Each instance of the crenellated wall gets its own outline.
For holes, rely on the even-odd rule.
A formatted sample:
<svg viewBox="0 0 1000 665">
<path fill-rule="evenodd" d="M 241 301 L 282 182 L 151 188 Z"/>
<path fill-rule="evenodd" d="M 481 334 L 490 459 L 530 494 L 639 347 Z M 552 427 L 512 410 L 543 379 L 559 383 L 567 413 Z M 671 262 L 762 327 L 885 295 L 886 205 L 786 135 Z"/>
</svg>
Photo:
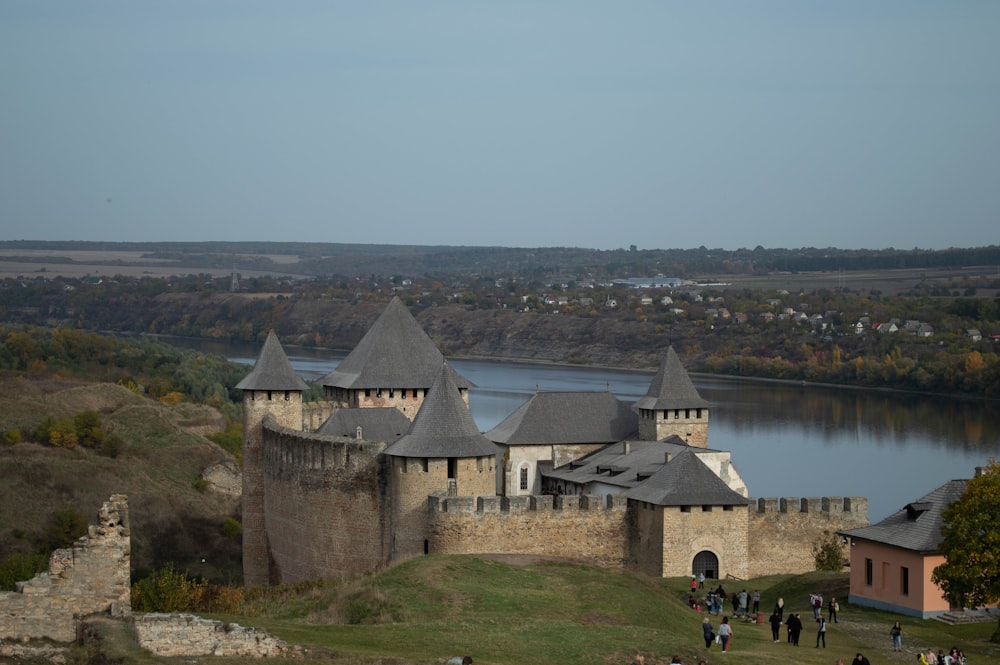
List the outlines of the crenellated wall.
<svg viewBox="0 0 1000 665">
<path fill-rule="evenodd" d="M 66 643 L 76 639 L 78 621 L 82 617 L 98 613 L 108 613 L 115 616 L 126 616 L 131 613 L 130 596 L 130 540 L 127 499 L 124 495 L 113 495 L 100 509 L 97 522 L 89 526 L 88 534 L 78 539 L 71 548 L 57 550 L 51 555 L 48 570 L 27 581 L 17 583 L 15 592 L 0 592 L 0 639 L 26 640 L 45 638 Z"/>
<path fill-rule="evenodd" d="M 783 573 L 804 573 L 815 569 L 813 548 L 816 543 L 841 530 L 869 525 L 867 499 L 863 497 L 785 497 L 752 499 L 749 517 L 749 541 L 750 563 L 749 577 Z M 849 556 L 848 547 L 844 547 L 845 561 Z"/>
<path fill-rule="evenodd" d="M 305 433 L 279 426 L 271 420 L 264 424 L 262 464 L 264 469 L 264 509 L 267 540 L 270 556 L 269 564 L 271 583 L 281 583 L 320 578 L 339 578 L 376 571 L 385 566 L 389 557 L 385 478 L 380 454 L 385 443 Z"/>
<path fill-rule="evenodd" d="M 609 495 L 604 501 L 600 495 L 526 496 L 466 496 L 452 497 L 437 495 L 429 498 L 430 540 L 430 553 L 443 554 L 497 553 L 514 554 L 527 554 L 565 558 L 608 567 L 622 567 L 625 555 L 626 500 L 623 495 Z"/>
</svg>

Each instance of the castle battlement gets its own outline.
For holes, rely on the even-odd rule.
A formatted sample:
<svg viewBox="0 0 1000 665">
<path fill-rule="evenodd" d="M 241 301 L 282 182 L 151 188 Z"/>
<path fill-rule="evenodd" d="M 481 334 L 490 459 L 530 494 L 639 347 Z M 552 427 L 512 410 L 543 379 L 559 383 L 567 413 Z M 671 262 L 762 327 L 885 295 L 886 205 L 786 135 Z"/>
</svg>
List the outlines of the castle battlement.
<svg viewBox="0 0 1000 665">
<path fill-rule="evenodd" d="M 829 496 L 825 497 L 783 497 L 751 498 L 750 500 L 755 507 L 757 513 L 767 514 L 774 513 L 784 513 L 788 514 L 799 513 L 839 515 L 843 513 L 862 516 L 867 519 L 868 500 L 864 497 L 850 497 Z"/>
<path fill-rule="evenodd" d="M 572 513 L 605 511 L 609 512 L 626 511 L 627 500 L 624 494 L 614 494 L 603 496 L 599 494 L 577 495 L 486 496 L 449 496 L 444 493 L 438 493 L 428 497 L 429 509 L 432 514 L 477 514 L 481 515 L 496 514 L 549 513 Z"/>
<path fill-rule="evenodd" d="M 346 437 L 334 436 L 304 432 L 280 426 L 271 418 L 266 418 L 262 425 L 264 433 L 264 460 L 269 470 L 295 468 L 312 471 L 342 469 L 348 470 L 355 469 L 360 465 L 370 464 L 385 448 L 384 442 L 374 442 Z"/>
</svg>

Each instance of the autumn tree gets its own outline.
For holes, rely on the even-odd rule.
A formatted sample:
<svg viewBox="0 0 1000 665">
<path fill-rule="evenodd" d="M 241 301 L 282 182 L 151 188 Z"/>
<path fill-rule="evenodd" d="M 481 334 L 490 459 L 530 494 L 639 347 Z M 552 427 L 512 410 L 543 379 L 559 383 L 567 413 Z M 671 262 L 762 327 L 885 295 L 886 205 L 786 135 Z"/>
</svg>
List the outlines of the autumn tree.
<svg viewBox="0 0 1000 665">
<path fill-rule="evenodd" d="M 946 560 L 934 569 L 932 579 L 952 601 L 973 607 L 981 607 L 1000 601 L 1000 523 L 996 520 L 1000 512 L 1000 462 L 992 458 L 988 465 L 969 480 L 963 494 L 942 512 L 943 523 L 940 549 Z M 1000 643 L 1000 625 L 991 640 Z"/>
</svg>

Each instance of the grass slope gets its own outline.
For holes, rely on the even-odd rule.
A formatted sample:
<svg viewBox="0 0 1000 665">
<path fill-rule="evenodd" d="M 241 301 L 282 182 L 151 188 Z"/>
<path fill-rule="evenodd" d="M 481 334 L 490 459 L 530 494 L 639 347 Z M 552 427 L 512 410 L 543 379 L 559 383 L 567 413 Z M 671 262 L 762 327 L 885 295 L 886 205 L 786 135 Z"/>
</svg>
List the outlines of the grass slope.
<svg viewBox="0 0 1000 665">
<path fill-rule="evenodd" d="M 417 558 L 377 575 L 348 583 L 269 590 L 247 607 L 251 616 L 223 617 L 241 624 L 265 628 L 291 643 L 306 645 L 313 660 L 334 663 L 441 663 L 449 657 L 471 654 L 477 664 L 537 665 L 559 663 L 606 665 L 629 663 L 637 652 L 643 654 L 648 665 L 668 664 L 675 654 L 685 663 L 792 663 L 831 665 L 839 658 L 849 663 L 857 652 L 865 653 L 873 663 L 913 663 L 916 648 L 964 648 L 971 663 L 999 662 L 1000 649 L 988 641 L 996 623 L 951 627 L 936 621 L 923 621 L 850 606 L 842 600 L 840 623 L 830 624 L 826 650 L 814 648 L 816 632 L 807 600 L 810 592 L 846 599 L 847 575 L 820 572 L 797 576 L 780 576 L 723 584 L 731 595 L 743 588 L 762 592 L 762 609 L 769 610 L 780 595 L 789 611 L 801 612 L 805 626 L 799 648 L 782 642 L 772 643 L 769 625 L 736 621 L 733 651 L 722 655 L 716 645 L 706 651 L 701 635 L 702 615 L 688 607 L 689 579 L 659 579 L 566 563 L 531 560 L 512 564 L 507 557 L 431 556 Z M 889 650 L 889 627 L 897 618 L 903 621 L 905 653 L 895 654 Z M 710 617 L 717 627 L 720 617 Z"/>
<path fill-rule="evenodd" d="M 238 515 L 239 498 L 199 492 L 198 482 L 204 468 L 232 458 L 199 433 L 214 424 L 218 430 L 225 421 L 213 409 L 189 404 L 170 406 L 142 397 L 114 384 L 22 380 L 18 378 L 0 382 L 0 432 L 16 427 L 28 432 L 47 417 L 71 417 L 82 411 L 97 411 L 105 427 L 121 436 L 125 444 L 119 456 L 113 459 L 83 448 L 64 449 L 32 443 L 0 444 L 0 556 L 31 549 L 33 539 L 54 510 L 73 508 L 90 521 L 110 495 L 121 492 L 129 496 L 133 577 L 169 561 L 194 575 L 220 581 L 241 580 L 240 544 L 224 537 L 220 529 L 226 517 Z"/>
</svg>

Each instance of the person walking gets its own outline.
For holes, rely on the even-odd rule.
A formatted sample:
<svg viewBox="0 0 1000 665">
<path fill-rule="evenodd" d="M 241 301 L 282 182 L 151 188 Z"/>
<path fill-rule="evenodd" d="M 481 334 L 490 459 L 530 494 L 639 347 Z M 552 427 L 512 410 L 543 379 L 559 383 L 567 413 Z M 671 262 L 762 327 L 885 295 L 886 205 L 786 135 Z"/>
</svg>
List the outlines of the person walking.
<svg viewBox="0 0 1000 665">
<path fill-rule="evenodd" d="M 714 629 L 707 615 L 703 620 L 702 626 L 703 630 L 703 636 L 705 641 L 706 649 L 710 649 L 711 645 L 715 638 Z"/>
<path fill-rule="evenodd" d="M 798 612 L 790 616 L 791 626 L 791 632 L 792 644 L 797 647 L 799 644 L 800 636 L 804 626 L 801 620 L 801 616 Z"/>
<path fill-rule="evenodd" d="M 705 584 L 705 580 L 706 578 L 704 572 L 700 572 L 698 576 L 699 588 L 704 588 Z"/>
<path fill-rule="evenodd" d="M 777 611 L 774 611 L 769 620 L 771 627 L 773 643 L 779 643 L 779 633 L 782 622 L 781 616 L 779 615 Z"/>
<path fill-rule="evenodd" d="M 729 616 L 723 617 L 722 622 L 719 627 L 718 634 L 721 640 L 722 648 L 722 652 L 728 652 L 733 633 L 731 625 L 729 623 Z"/>
<path fill-rule="evenodd" d="M 901 633 L 901 625 L 899 621 L 896 621 L 892 627 L 890 633 L 892 644 L 892 648 L 894 652 L 902 652 Z"/>
<path fill-rule="evenodd" d="M 832 622 L 838 623 L 837 614 L 839 610 L 839 605 L 835 597 L 831 597 L 831 598 L 828 602 L 828 614 Z"/>
<path fill-rule="evenodd" d="M 824 650 L 826 647 L 826 619 L 820 614 L 816 620 L 818 624 L 818 629 L 816 641 L 816 648 L 819 648 L 821 640 Z"/>
<path fill-rule="evenodd" d="M 862 653 L 857 653 L 855 658 L 852 662 L 852 665 L 871 665 L 870 661 Z"/>
<path fill-rule="evenodd" d="M 775 605 L 774 609 L 782 619 L 784 619 L 783 615 L 784 605 L 783 597 L 779 597 Z"/>
<path fill-rule="evenodd" d="M 755 615 L 759 612 L 760 602 L 760 594 L 758 590 L 754 590 L 752 596 L 752 611 Z"/>
</svg>

